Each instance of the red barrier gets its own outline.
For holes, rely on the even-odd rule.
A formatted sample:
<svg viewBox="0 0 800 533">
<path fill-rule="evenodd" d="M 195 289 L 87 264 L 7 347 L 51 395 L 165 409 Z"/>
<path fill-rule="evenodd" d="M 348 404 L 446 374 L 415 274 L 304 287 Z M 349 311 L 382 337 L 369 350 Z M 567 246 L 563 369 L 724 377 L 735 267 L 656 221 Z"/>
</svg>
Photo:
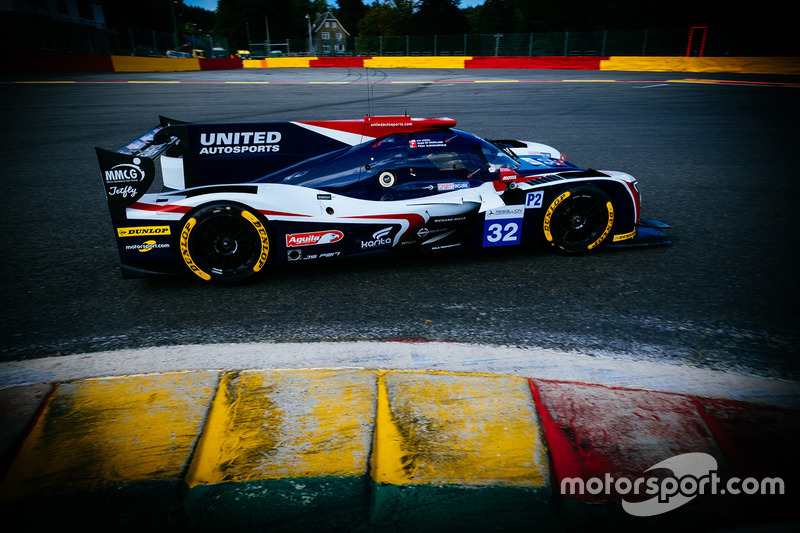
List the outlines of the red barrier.
<svg viewBox="0 0 800 533">
<path fill-rule="evenodd" d="M 242 60 L 239 58 L 199 58 L 199 66 L 201 71 L 214 70 L 233 70 L 242 68 Z"/>
<path fill-rule="evenodd" d="M 595 56 L 587 57 L 583 56 L 579 57 L 560 56 L 556 57 L 476 57 L 465 60 L 465 68 L 480 69 L 557 69 L 580 70 L 599 70 L 601 60 L 608 58 Z"/>
<path fill-rule="evenodd" d="M 329 58 L 319 58 L 310 60 L 309 67 L 327 67 L 350 68 L 364 68 L 364 60 L 370 58 L 360 57 L 331 57 Z"/>
<path fill-rule="evenodd" d="M 34 73 L 51 72 L 65 73 L 70 72 L 114 72 L 111 56 L 103 55 L 77 54 L 42 52 L 8 53 L 0 54 L 0 69 L 4 72 Z"/>
</svg>

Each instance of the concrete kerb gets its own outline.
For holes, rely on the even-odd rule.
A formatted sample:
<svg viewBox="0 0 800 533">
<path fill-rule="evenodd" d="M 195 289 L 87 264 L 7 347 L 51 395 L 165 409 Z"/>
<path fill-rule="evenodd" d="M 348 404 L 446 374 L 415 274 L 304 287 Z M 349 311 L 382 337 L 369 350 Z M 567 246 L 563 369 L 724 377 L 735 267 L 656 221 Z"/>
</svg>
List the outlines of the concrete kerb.
<svg viewBox="0 0 800 533">
<path fill-rule="evenodd" d="M 100 352 L 0 363 L 0 390 L 12 387 L 71 381 L 86 378 L 209 369 L 263 369 L 360 368 L 406 370 L 432 370 L 500 374 L 549 380 L 587 383 L 743 401 L 758 404 L 800 409 L 800 389 L 797 382 L 776 380 L 753 376 L 650 362 L 539 349 L 440 342 L 363 342 L 273 343 L 186 345 Z"/>
<path fill-rule="evenodd" d="M 1 489 L 3 518 L 47 525 L 67 523 L 139 527 L 161 525 L 166 529 L 246 530 L 267 524 L 274 529 L 384 531 L 520 529 L 534 524 L 541 529 L 579 529 L 597 523 L 666 529 L 691 522 L 709 528 L 795 519 L 786 496 L 759 500 L 754 509 L 721 497 L 649 520 L 625 515 L 614 498 L 559 495 L 559 480 L 567 476 L 638 475 L 666 457 L 700 451 L 716 458 L 721 475 L 748 474 L 792 475 L 798 469 L 784 464 L 800 430 L 797 384 L 707 371 L 536 350 L 441 343 L 323 343 L 190 346 L 100 353 L 0 364 L 3 446 L 9 460 Z"/>
</svg>

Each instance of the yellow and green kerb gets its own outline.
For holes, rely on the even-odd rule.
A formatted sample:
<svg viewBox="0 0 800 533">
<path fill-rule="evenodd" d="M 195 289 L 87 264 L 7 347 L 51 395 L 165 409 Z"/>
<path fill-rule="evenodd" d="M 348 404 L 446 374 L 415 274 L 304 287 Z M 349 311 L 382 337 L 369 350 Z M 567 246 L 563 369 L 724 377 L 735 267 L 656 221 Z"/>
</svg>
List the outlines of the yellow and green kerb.
<svg viewBox="0 0 800 533">
<path fill-rule="evenodd" d="M 64 514 L 77 513 L 85 523 L 101 525 L 115 519 L 137 524 L 147 520 L 198 530 L 246 530 L 257 526 L 281 530 L 430 530 L 506 526 L 514 529 L 547 519 L 551 496 L 548 456 L 528 383 L 524 378 L 492 375 L 350 369 L 321 370 L 255 370 L 184 372 L 76 381 L 56 387 L 9 468 L 1 489 L 3 509 L 34 524 L 48 521 L 35 511 L 44 500 Z"/>
</svg>

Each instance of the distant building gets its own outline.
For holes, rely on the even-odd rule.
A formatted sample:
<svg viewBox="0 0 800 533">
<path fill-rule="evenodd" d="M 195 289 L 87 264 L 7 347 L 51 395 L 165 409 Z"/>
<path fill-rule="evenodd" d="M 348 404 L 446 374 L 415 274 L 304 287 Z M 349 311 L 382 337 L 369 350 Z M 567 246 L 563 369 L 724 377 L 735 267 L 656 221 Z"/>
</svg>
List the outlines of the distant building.
<svg viewBox="0 0 800 533">
<path fill-rule="evenodd" d="M 326 12 L 321 14 L 317 13 L 312 26 L 312 35 L 316 50 L 317 55 L 323 56 L 342 55 L 347 55 L 347 39 L 350 35 L 334 15 L 330 12 Z"/>
<path fill-rule="evenodd" d="M 109 43 L 102 1 L 78 0 L 0 0 L 0 49 L 7 50 L 67 52 L 96 54 L 109 53 Z"/>
</svg>

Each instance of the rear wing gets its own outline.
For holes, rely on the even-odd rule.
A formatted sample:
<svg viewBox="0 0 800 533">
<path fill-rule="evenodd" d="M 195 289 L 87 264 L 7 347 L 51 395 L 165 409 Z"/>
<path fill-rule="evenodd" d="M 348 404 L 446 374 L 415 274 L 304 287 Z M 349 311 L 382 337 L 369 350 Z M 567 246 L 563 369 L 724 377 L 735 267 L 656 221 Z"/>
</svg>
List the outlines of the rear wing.
<svg viewBox="0 0 800 533">
<path fill-rule="evenodd" d="M 163 118 L 160 124 L 113 151 L 100 148 L 95 149 L 97 154 L 108 204 L 113 218 L 124 216 L 125 208 L 133 204 L 149 190 L 156 176 L 155 161 L 166 151 L 177 144 L 178 140 L 165 134 L 164 130 L 170 124 Z"/>
<path fill-rule="evenodd" d="M 125 209 L 136 202 L 150 189 L 159 169 L 165 189 L 179 190 L 202 186 L 248 182 L 307 158 L 361 142 L 362 136 L 353 134 L 332 136 L 289 122 L 276 123 L 196 124 L 160 117 L 160 124 L 115 150 L 96 148 L 107 200 L 113 218 L 124 218 Z"/>
</svg>

